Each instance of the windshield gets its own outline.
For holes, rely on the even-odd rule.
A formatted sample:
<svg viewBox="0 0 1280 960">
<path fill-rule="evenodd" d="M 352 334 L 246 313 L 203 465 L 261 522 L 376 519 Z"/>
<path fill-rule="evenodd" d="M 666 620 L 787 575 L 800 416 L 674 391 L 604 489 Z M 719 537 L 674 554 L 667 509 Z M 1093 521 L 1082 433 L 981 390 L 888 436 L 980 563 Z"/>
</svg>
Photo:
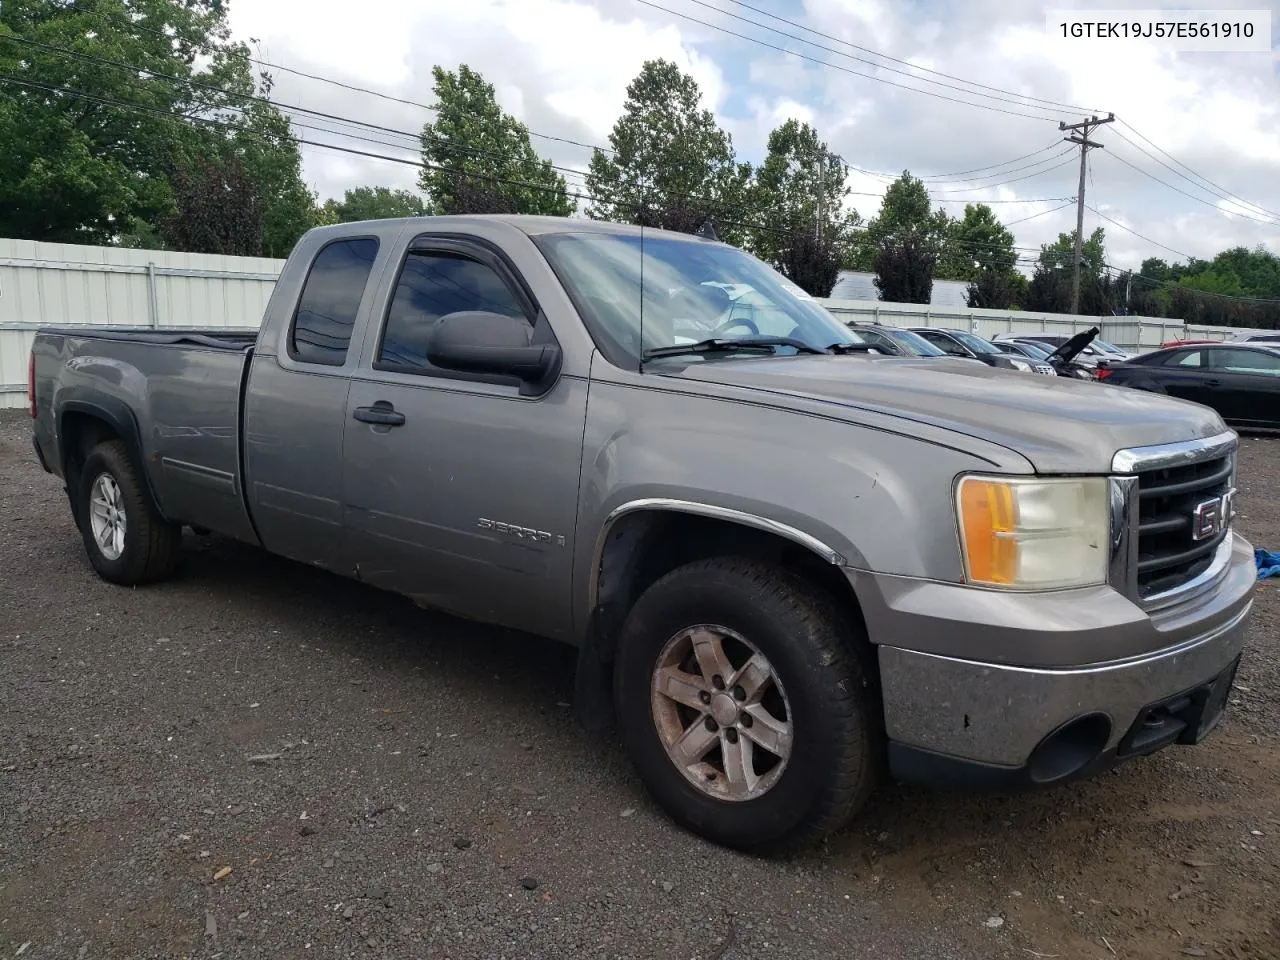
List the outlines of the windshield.
<svg viewBox="0 0 1280 960">
<path fill-rule="evenodd" d="M 998 354 L 1001 352 L 991 344 L 984 340 L 978 337 L 968 333 L 960 331 L 951 331 L 951 335 L 958 340 L 975 353 L 985 355 Z"/>
<path fill-rule="evenodd" d="M 1017 342 L 1014 347 L 1019 350 L 1024 354 L 1038 360 L 1048 360 L 1051 352 L 1037 345 L 1025 342 Z"/>
<path fill-rule="evenodd" d="M 1108 342 L 1095 339 L 1090 346 L 1099 348 L 1104 352 L 1114 354 L 1120 354 L 1124 352 L 1114 345 Z"/>
<path fill-rule="evenodd" d="M 785 337 L 822 350 L 834 344 L 855 344 L 865 342 L 794 284 L 759 260 L 735 248 L 720 243 L 679 239 L 660 234 L 644 237 L 642 265 L 640 236 L 588 232 L 537 236 L 533 238 L 569 292 L 602 351 L 620 366 L 639 363 L 644 352 L 714 338 Z M 689 361 L 751 357 L 751 353 L 728 352 L 680 358 Z M 777 346 L 773 352 L 792 356 L 794 347 Z"/>
<path fill-rule="evenodd" d="M 892 331 L 885 331 L 885 335 L 899 345 L 911 355 L 920 356 L 948 356 L 945 352 L 939 349 L 919 335 L 910 330 L 894 330 Z"/>
</svg>

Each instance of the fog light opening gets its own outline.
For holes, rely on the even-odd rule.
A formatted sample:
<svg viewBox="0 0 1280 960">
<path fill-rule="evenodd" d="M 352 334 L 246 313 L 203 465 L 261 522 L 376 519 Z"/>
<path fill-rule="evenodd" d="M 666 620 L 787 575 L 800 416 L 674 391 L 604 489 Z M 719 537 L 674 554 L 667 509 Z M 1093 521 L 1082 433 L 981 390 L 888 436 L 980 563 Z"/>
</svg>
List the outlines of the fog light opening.
<svg viewBox="0 0 1280 960">
<path fill-rule="evenodd" d="M 1045 737 L 1032 753 L 1027 766 L 1030 779 L 1037 784 L 1046 784 L 1069 777 L 1080 772 L 1102 753 L 1110 737 L 1112 726 L 1110 718 L 1104 714 L 1094 713 L 1075 718 Z"/>
</svg>

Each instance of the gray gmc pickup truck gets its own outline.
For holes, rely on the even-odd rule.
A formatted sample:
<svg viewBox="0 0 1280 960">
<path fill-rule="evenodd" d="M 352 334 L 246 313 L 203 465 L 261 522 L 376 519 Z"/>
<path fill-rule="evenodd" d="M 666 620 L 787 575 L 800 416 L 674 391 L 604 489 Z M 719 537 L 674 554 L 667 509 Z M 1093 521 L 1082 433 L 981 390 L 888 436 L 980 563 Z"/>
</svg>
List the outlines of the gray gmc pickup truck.
<svg viewBox="0 0 1280 960">
<path fill-rule="evenodd" d="M 715 842 L 766 853 L 808 845 L 850 819 L 882 775 L 974 789 L 1054 784 L 1175 743 L 1197 743 L 1221 719 L 1241 653 L 1256 575 L 1250 546 L 1232 528 L 1237 438 L 1209 408 L 1146 393 L 944 359 L 879 356 L 797 287 L 751 256 L 714 240 L 582 220 L 476 216 L 353 223 L 309 231 L 287 261 L 258 331 L 47 328 L 35 338 L 30 382 L 36 456 L 63 480 L 91 564 L 104 579 L 129 586 L 162 580 L 176 569 L 183 526 L 216 533 L 407 596 L 424 605 L 579 646 L 576 702 L 584 723 L 616 726 L 648 790 L 676 821 Z"/>
</svg>

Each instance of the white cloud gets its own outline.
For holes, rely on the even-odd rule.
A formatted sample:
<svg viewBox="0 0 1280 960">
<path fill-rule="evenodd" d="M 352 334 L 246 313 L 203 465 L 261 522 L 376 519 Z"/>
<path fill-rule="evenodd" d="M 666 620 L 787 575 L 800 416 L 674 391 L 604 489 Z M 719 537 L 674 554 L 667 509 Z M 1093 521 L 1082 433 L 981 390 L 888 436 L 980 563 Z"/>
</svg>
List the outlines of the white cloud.
<svg viewBox="0 0 1280 960">
<path fill-rule="evenodd" d="M 230 5 L 236 37 L 261 39 L 266 59 L 425 104 L 431 103 L 431 66 L 468 63 L 494 84 L 501 104 L 537 132 L 587 143 L 603 143 L 625 100 L 625 89 L 646 58 L 668 57 L 693 74 L 743 156 L 759 158 L 770 129 L 790 116 L 811 122 L 847 160 L 867 170 L 933 175 L 993 165 L 1060 141 L 1057 121 L 1077 122 L 1083 115 L 1052 104 L 996 101 L 1000 94 L 882 60 L 883 70 L 732 20 L 733 11 L 765 23 L 764 16 L 725 3 L 719 16 L 683 0 L 665 0 L 671 8 L 828 62 L 824 67 L 623 0 L 367 0 L 354 9 L 319 0 L 245 0 Z M 1280 83 L 1272 54 L 1174 54 L 1137 45 L 1125 51 L 1051 39 L 1040 8 L 989 0 L 952 4 L 929 0 L 805 0 L 804 4 L 770 8 L 832 38 L 807 37 L 865 60 L 878 59 L 843 40 L 941 73 L 1044 100 L 1114 112 L 1123 121 L 1097 131 L 1106 149 L 1092 153 L 1089 204 L 1147 237 L 1195 256 L 1209 256 L 1229 245 L 1265 243 L 1280 251 L 1280 216 L 1250 216 L 1198 186 L 1182 164 L 1280 215 Z M 278 72 L 276 99 L 413 133 L 429 115 L 425 110 Z M 992 186 L 943 196 L 949 200 L 1014 199 L 995 208 L 1006 222 L 1052 209 L 1056 204 L 1030 201 L 1075 194 L 1074 163 L 1001 187 L 995 183 L 1010 176 L 932 184 L 936 190 Z M 307 147 L 304 156 L 307 178 L 326 196 L 363 183 L 412 186 L 415 168 Z M 1112 262 L 1134 265 L 1145 255 L 1175 256 L 1086 211 L 1086 230 L 1104 224 Z M 1073 208 L 1013 225 L 1020 245 L 1034 246 L 1074 227 Z M 367 133 L 385 144 L 355 143 L 333 135 L 301 130 L 302 136 L 413 159 L 413 137 Z M 864 216 L 874 214 L 887 180 L 856 173 L 850 180 L 854 204 Z M 534 146 L 559 164 L 582 169 L 590 150 L 537 138 Z M 1033 119 L 957 104 L 940 97 L 975 100 Z M 901 89 L 891 83 L 930 89 L 938 98 Z M 1197 6 L 1228 6 L 1234 0 L 1198 0 Z M 1145 7 L 1174 6 L 1174 0 L 1144 0 Z M 799 35 L 801 29 L 774 22 L 777 29 Z M 1177 160 L 1142 140 L 1134 128 Z"/>
</svg>

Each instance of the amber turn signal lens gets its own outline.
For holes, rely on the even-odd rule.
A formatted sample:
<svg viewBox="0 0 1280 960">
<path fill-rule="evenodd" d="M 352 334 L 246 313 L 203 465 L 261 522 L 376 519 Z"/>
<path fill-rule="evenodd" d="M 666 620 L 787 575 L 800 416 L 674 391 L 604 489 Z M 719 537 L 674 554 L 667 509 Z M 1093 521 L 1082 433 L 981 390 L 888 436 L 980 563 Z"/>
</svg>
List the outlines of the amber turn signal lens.
<svg viewBox="0 0 1280 960">
<path fill-rule="evenodd" d="M 960 513 L 970 581 L 993 584 L 1012 584 L 1016 581 L 1018 542 L 1013 535 L 1018 527 L 1013 490 L 1008 483 L 967 477 L 960 486 Z"/>
</svg>

